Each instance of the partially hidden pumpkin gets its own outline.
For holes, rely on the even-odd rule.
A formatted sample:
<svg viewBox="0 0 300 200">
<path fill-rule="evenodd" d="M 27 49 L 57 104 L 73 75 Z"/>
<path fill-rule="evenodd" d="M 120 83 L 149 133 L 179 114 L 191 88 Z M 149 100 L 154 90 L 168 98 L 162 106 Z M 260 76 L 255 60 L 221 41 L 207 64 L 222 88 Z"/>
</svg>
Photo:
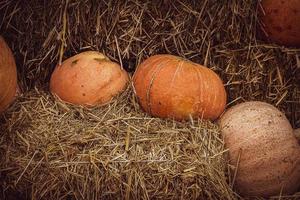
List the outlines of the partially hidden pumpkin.
<svg viewBox="0 0 300 200">
<path fill-rule="evenodd" d="M 17 71 L 14 56 L 11 50 L 7 44 L 6 43 L 3 37 L 0 36 L 0 113 L 4 111 L 12 102 L 17 92 L 18 85 L 17 84 Z"/>
<path fill-rule="evenodd" d="M 261 25 L 261 34 L 263 34 L 265 38 L 282 45 L 300 47 L 300 0 L 262 0 L 259 4 L 259 18 Z"/>
<path fill-rule="evenodd" d="M 176 56 L 164 54 L 151 56 L 139 65 L 133 77 L 133 84 L 135 92 L 143 109 L 151 115 L 163 118 L 172 118 L 176 120 L 182 120 L 199 117 L 199 118 L 215 120 L 224 110 L 226 103 L 226 92 L 222 81 L 216 73 L 210 69 L 206 67 Z"/>
<path fill-rule="evenodd" d="M 129 80 L 129 76 L 125 70 L 121 69 L 120 65 L 112 61 L 104 55 L 96 51 L 86 51 L 69 58 L 64 61 L 61 65 L 57 65 L 51 76 L 50 83 L 50 91 L 61 100 L 75 105 L 88 106 L 92 106 L 101 105 L 109 103 L 112 98 L 124 90 Z"/>
<path fill-rule="evenodd" d="M 236 105 L 231 108 L 222 115 L 220 119 L 220 126 L 222 135 L 224 138 L 226 148 L 229 150 L 229 160 L 231 165 L 235 166 L 232 171 L 232 177 L 235 177 L 235 186 L 238 192 L 244 196 L 253 196 L 268 197 L 273 195 L 288 194 L 296 192 L 300 185 L 300 147 L 294 134 L 291 126 L 285 115 L 276 108 L 268 103 L 256 101 L 251 101 Z"/>
</svg>

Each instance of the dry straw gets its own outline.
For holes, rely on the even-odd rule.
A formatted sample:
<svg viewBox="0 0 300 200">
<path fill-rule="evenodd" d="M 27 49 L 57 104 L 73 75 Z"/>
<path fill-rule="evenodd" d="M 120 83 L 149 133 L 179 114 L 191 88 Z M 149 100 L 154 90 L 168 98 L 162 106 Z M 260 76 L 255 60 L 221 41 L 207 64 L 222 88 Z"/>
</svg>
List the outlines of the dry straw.
<svg viewBox="0 0 300 200">
<path fill-rule="evenodd" d="M 2 135 L 1 148 L 1 174 L 6 178 L 2 185 L 4 190 L 16 190 L 35 199 L 57 199 L 70 196 L 79 199 L 115 199 L 119 197 L 130 199 L 150 199 L 154 198 L 167 199 L 181 198 L 190 199 L 200 198 L 209 199 L 234 199 L 234 194 L 226 182 L 226 163 L 223 157 L 224 150 L 217 126 L 209 122 L 196 121 L 183 123 L 149 117 L 141 111 L 130 88 L 109 105 L 100 108 L 86 109 L 71 106 L 55 101 L 52 96 L 43 92 L 33 91 L 19 98 L 18 102 L 8 111 L 6 124 L 1 128 Z"/>
<path fill-rule="evenodd" d="M 226 180 L 226 174 L 229 168 L 224 160 L 225 150 L 216 125 L 208 122 L 193 121 L 182 123 L 152 118 L 141 111 L 130 88 L 111 104 L 101 108 L 87 109 L 69 106 L 55 101 L 46 89 L 52 71 L 60 61 L 76 53 L 87 50 L 100 50 L 131 73 L 141 61 L 147 57 L 159 53 L 171 53 L 208 66 L 218 73 L 224 81 L 229 98 L 229 105 L 248 100 L 263 100 L 275 105 L 285 112 L 294 127 L 300 127 L 300 91 L 299 76 L 300 70 L 299 49 L 287 48 L 256 40 L 257 18 L 257 1 L 249 0 L 216 0 L 136 1 L 124 0 L 120 1 L 106 0 L 102 1 L 82 0 L 57 0 L 45 1 L 1 0 L 0 5 L 0 33 L 5 37 L 15 54 L 18 66 L 19 77 L 24 93 L 12 107 L 1 117 L 0 140 L 0 198 L 69 199 L 182 199 L 236 199 L 240 198 L 231 190 L 232 180 Z M 285 198 L 290 199 L 300 198 L 296 195 Z"/>
</svg>

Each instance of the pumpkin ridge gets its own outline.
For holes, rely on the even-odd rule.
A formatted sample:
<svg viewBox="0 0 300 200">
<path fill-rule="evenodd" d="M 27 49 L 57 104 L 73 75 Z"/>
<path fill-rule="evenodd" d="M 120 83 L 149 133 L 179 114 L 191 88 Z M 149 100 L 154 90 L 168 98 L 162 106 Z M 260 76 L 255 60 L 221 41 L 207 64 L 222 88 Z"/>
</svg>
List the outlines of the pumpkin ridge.
<svg viewBox="0 0 300 200">
<path fill-rule="evenodd" d="M 175 61 L 177 58 L 178 62 L 176 68 L 176 69 L 172 78 L 173 85 L 174 85 L 175 79 L 177 75 L 179 70 L 180 70 L 180 67 L 181 69 L 185 61 L 183 59 L 179 59 L 176 57 L 175 56 Z M 173 98 L 168 99 L 170 100 L 170 104 L 172 105 L 172 108 L 174 104 L 173 103 Z M 174 113 L 171 113 L 171 115 L 174 115 Z M 173 89 L 173 86 L 172 87 Z"/>
<path fill-rule="evenodd" d="M 212 110 L 214 108 L 218 108 L 220 106 L 216 105 L 217 95 L 218 93 L 219 95 L 219 91 L 212 91 L 214 92 L 210 92 L 210 102 L 212 102 L 211 105 Z M 211 69 L 207 68 L 209 72 L 210 70 L 212 71 L 212 73 L 208 73 L 210 77 L 209 79 L 211 80 L 213 85 L 215 85 L 217 81 L 215 74 L 215 72 L 211 70 Z M 208 114 L 213 115 L 215 114 L 210 112 L 210 113 Z M 210 89 L 209 91 L 211 91 Z M 218 109 L 214 109 L 216 110 Z"/>
<path fill-rule="evenodd" d="M 148 67 L 144 65 L 144 62 L 147 62 L 145 61 L 140 64 L 142 65 L 138 65 L 136 69 L 136 72 L 134 74 L 132 80 L 133 78 L 133 82 L 134 82 L 138 81 L 136 79 L 138 78 L 136 78 L 138 75 L 138 73 L 141 73 L 141 69 L 138 68 L 146 68 Z M 160 56 L 156 56 L 154 57 L 152 62 L 155 62 L 160 59 Z M 149 57 L 148 59 L 150 59 Z"/>
<path fill-rule="evenodd" d="M 184 62 L 180 60 L 179 60 L 177 64 L 176 69 L 172 78 L 172 80 L 170 86 L 171 87 L 173 87 L 175 81 L 174 81 L 177 74 L 179 70 L 180 66 L 180 62 Z"/>
<path fill-rule="evenodd" d="M 202 105 L 204 101 L 203 98 L 203 88 L 204 90 L 203 85 L 203 77 L 201 72 L 199 72 L 203 69 L 200 67 L 194 66 L 197 67 L 197 74 L 199 78 L 200 88 L 200 102 Z M 201 109 L 202 117 L 204 112 L 204 111 L 205 110 Z"/>
<path fill-rule="evenodd" d="M 214 110 L 218 110 L 216 109 L 215 108 L 220 106 L 216 104 L 217 100 L 217 94 L 219 94 L 222 92 L 218 91 L 219 92 L 216 91 L 213 93 L 213 97 L 211 96 L 213 100 L 211 106 L 212 104 L 211 109 Z M 215 77 L 216 78 L 214 73 L 215 73 L 214 71 L 213 73 L 209 73 L 210 75 Z M 214 80 L 214 81 L 212 81 L 215 85 L 215 79 L 213 79 L 211 76 L 211 80 Z M 218 88 L 218 90 L 220 89 L 222 88 Z"/>
<path fill-rule="evenodd" d="M 202 86 L 201 81 L 202 83 L 202 75 L 200 80 L 200 73 L 198 67 L 200 67 L 195 64 L 193 62 L 192 65 L 191 65 L 194 70 L 195 70 L 197 78 L 198 78 L 198 93 L 199 91 L 198 95 L 199 93 L 198 100 L 198 104 L 199 104 L 201 105 L 197 107 L 197 112 L 201 108 L 202 100 L 202 92 L 203 94 Z M 201 119 L 203 115 L 203 111 L 201 111 L 201 116 L 202 114 Z"/>
<path fill-rule="evenodd" d="M 209 90 L 209 86 L 208 88 L 206 83 L 208 79 L 207 78 L 207 74 L 203 73 L 202 74 L 199 70 L 199 74 L 201 74 L 202 80 L 202 84 L 201 82 L 202 88 L 202 94 L 201 92 L 202 99 L 202 103 L 205 105 L 206 105 L 211 102 L 209 100 L 210 94 L 207 92 L 208 93 L 203 93 L 203 91 L 208 91 Z M 207 106 L 204 106 L 203 107 L 202 111 L 203 115 L 207 115 Z M 209 108 L 211 108 L 210 106 Z"/>
<path fill-rule="evenodd" d="M 174 72 L 174 74 L 171 81 L 170 86 L 166 92 L 167 97 L 168 96 L 171 96 L 173 87 L 174 86 L 174 82 L 177 71 L 177 68 Z M 171 105 L 172 105 L 171 99 L 169 98 L 167 99 L 168 101 L 166 104 L 170 106 Z M 176 61 L 176 58 L 172 60 L 172 61 Z M 178 60 L 178 64 L 180 61 L 181 60 Z"/>
<path fill-rule="evenodd" d="M 160 63 L 157 67 L 157 69 L 153 72 L 149 85 L 147 89 L 146 96 L 146 100 L 148 108 L 148 112 L 152 115 L 151 106 L 150 98 L 152 97 L 150 95 L 152 87 L 154 80 L 155 79 L 157 74 L 162 70 L 162 68 L 166 66 L 166 62 L 167 64 L 170 60 L 171 59 L 166 59 L 165 62 Z"/>
<path fill-rule="evenodd" d="M 202 67 L 200 68 L 199 69 L 199 74 L 201 74 L 202 80 L 202 93 L 203 91 L 207 91 L 210 89 L 207 86 L 207 79 L 208 81 L 207 74 L 205 72 L 204 68 Z M 204 94 L 203 98 L 203 102 L 206 106 L 208 104 L 206 103 L 210 101 L 208 101 L 208 97 L 207 93 L 206 95 Z M 207 107 L 204 106 L 202 111 L 203 115 L 206 114 Z M 200 71 L 201 69 L 201 73 Z"/>
<path fill-rule="evenodd" d="M 149 60 L 146 59 L 146 60 L 140 63 L 141 64 L 137 66 L 136 71 L 140 71 L 137 69 L 144 68 L 148 68 L 148 65 L 145 64 L 146 62 L 148 64 Z M 161 56 L 159 55 L 156 55 L 152 56 L 151 58 L 151 56 L 147 58 L 152 60 L 151 61 L 151 62 L 155 62 L 161 59 Z"/>
</svg>

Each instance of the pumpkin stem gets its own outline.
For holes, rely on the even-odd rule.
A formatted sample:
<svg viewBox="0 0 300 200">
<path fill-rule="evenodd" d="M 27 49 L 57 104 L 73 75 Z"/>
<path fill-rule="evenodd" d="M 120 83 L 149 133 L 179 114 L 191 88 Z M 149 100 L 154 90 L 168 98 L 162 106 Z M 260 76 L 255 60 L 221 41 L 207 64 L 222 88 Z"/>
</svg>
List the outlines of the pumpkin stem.
<svg viewBox="0 0 300 200">
<path fill-rule="evenodd" d="M 78 60 L 77 58 L 76 60 L 72 61 L 71 65 L 72 67 L 77 64 Z"/>
<path fill-rule="evenodd" d="M 96 60 L 98 62 L 102 62 L 104 60 L 105 61 L 109 60 L 104 57 L 102 58 L 97 57 L 99 58 L 94 58 L 94 60 Z"/>
</svg>

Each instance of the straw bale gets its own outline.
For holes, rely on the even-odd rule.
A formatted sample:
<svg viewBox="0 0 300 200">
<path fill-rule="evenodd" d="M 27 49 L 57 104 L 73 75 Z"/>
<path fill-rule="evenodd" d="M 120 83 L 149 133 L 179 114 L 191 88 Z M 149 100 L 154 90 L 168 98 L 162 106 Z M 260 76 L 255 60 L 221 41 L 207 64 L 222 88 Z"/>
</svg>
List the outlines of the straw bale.
<svg viewBox="0 0 300 200">
<path fill-rule="evenodd" d="M 226 177 L 227 164 L 223 156 L 225 151 L 223 142 L 220 138 L 219 128 L 214 124 L 207 121 L 195 120 L 188 122 L 178 122 L 153 118 L 143 113 L 136 101 L 131 89 L 129 89 L 110 104 L 100 108 L 86 109 L 65 104 L 55 100 L 52 96 L 43 91 L 35 90 L 31 91 L 19 98 L 17 103 L 2 117 L 4 122 L 0 130 L 2 134 L 0 143 L 1 155 L 0 174 L 3 178 L 0 182 L 5 195 L 9 195 L 11 191 L 17 191 L 21 194 L 34 199 L 60 199 L 65 197 L 77 199 L 175 199 L 179 198 L 194 199 L 235 199 L 236 196 L 227 182 Z"/>
</svg>

